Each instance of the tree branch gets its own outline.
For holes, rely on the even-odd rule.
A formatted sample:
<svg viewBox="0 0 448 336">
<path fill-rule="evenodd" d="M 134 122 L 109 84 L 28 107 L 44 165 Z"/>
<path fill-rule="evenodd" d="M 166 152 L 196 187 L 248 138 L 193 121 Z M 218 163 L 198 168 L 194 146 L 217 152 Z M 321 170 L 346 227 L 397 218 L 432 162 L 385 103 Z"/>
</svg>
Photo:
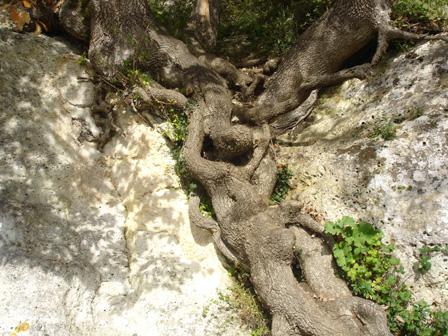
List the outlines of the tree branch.
<svg viewBox="0 0 448 336">
<path fill-rule="evenodd" d="M 324 231 L 324 227 L 313 219 L 310 215 L 301 212 L 303 207 L 296 201 L 285 201 L 280 203 L 279 207 L 281 212 L 284 217 L 286 224 L 292 224 L 296 226 L 302 227 L 309 230 L 314 233 L 322 235 Z"/>
<path fill-rule="evenodd" d="M 377 49 L 371 63 L 373 65 L 377 65 L 386 52 L 389 44 L 389 41 L 395 39 L 400 39 L 412 41 L 421 41 L 440 40 L 448 42 L 448 34 L 445 33 L 434 35 L 419 34 L 403 31 L 398 28 L 387 25 L 383 25 L 378 28 L 378 44 Z"/>
<path fill-rule="evenodd" d="M 144 102 L 151 105 L 157 104 L 162 105 L 169 105 L 176 108 L 180 109 L 184 109 L 188 102 L 188 99 L 184 95 L 179 92 L 175 90 L 166 89 L 162 87 L 158 88 L 158 87 L 151 86 L 146 88 L 138 87 L 134 88 L 133 92 Z"/>
</svg>

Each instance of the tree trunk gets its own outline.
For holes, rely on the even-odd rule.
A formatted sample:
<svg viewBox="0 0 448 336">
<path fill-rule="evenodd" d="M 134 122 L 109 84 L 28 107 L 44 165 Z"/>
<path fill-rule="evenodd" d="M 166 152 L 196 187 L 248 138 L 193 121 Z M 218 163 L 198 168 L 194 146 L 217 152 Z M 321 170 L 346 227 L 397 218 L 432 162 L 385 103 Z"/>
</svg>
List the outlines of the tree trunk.
<svg viewBox="0 0 448 336">
<path fill-rule="evenodd" d="M 207 50 L 211 50 L 215 47 L 217 40 L 217 29 L 219 18 L 219 0 L 197 0 L 196 6 L 190 18 L 188 25 L 188 30 L 190 30 L 203 47 Z"/>
<path fill-rule="evenodd" d="M 378 34 L 379 46 L 373 62 L 378 61 L 387 46 L 387 39 L 399 36 L 389 25 L 390 3 L 386 0 L 337 0 L 329 11 L 302 35 L 284 59 L 277 72 L 268 80 L 266 89 L 250 107 L 234 107 L 228 82 L 243 78 L 236 68 L 215 57 L 194 51 L 181 41 L 167 35 L 156 24 L 145 0 L 90 0 L 89 16 L 90 24 L 89 58 L 98 72 L 112 80 L 121 74 L 129 66 L 149 71 L 154 79 L 167 88 L 179 88 L 196 102 L 189 120 L 188 136 L 183 152 L 187 167 L 194 178 L 204 186 L 212 201 L 217 220 L 202 218 L 197 207 L 197 200 L 192 196 L 191 219 L 201 227 L 211 230 L 217 246 L 227 258 L 249 270 L 256 293 L 273 318 L 272 331 L 274 336 L 389 335 L 384 309 L 373 303 L 353 296 L 343 281 L 336 276 L 331 254 L 322 239 L 322 227 L 308 216 L 302 214 L 299 206 L 293 203 L 284 203 L 278 206 L 269 206 L 269 201 L 276 179 L 275 161 L 269 147 L 271 137 L 294 125 L 308 114 L 317 95 L 313 90 L 351 78 L 365 76 L 369 66 L 360 66 L 350 69 L 341 69 L 346 61 Z M 199 0 L 193 18 L 197 16 L 206 29 L 196 29 L 198 39 L 209 36 L 212 45 L 216 35 L 212 5 L 216 5 L 217 0 Z M 300 282 L 294 277 L 292 266 L 296 258 L 299 262 L 306 281 Z M 213 147 L 204 155 L 203 143 L 206 136 L 212 140 Z M 169 97 L 175 97 L 181 107 L 187 100 L 170 90 Z M 231 121 L 233 111 L 239 116 L 240 122 Z M 249 84 L 245 77 L 242 85 Z"/>
</svg>

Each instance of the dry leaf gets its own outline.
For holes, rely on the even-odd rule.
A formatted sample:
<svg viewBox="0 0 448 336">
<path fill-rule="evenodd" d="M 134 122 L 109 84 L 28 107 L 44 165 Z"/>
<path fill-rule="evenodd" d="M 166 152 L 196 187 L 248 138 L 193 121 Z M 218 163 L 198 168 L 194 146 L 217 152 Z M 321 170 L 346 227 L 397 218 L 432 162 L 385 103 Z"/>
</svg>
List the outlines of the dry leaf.
<svg viewBox="0 0 448 336">
<path fill-rule="evenodd" d="M 24 26 L 29 23 L 30 23 L 31 19 L 30 15 L 27 12 L 17 8 L 14 4 L 10 8 L 10 12 L 9 10 L 11 20 L 14 22 L 18 31 L 23 31 Z"/>
<path fill-rule="evenodd" d="M 23 331 L 28 331 L 30 327 L 29 323 L 28 322 L 25 322 L 21 323 L 18 327 L 18 331 L 25 332 Z"/>
<path fill-rule="evenodd" d="M 24 7 L 28 9 L 32 7 L 32 6 L 31 2 L 30 2 L 26 0 L 22 0 L 22 3 Z"/>
<path fill-rule="evenodd" d="M 29 330 L 30 326 L 28 322 L 23 322 L 21 323 L 15 327 L 13 334 L 16 335 L 17 335 L 16 333 L 24 332 Z"/>
</svg>

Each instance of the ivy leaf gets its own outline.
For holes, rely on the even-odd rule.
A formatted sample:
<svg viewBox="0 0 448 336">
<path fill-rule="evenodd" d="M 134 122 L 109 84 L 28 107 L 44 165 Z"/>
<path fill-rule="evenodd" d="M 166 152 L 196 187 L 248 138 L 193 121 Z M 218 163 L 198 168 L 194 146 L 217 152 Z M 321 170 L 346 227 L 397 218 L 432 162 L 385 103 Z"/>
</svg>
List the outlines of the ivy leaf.
<svg viewBox="0 0 448 336">
<path fill-rule="evenodd" d="M 356 222 L 355 221 L 352 217 L 344 216 L 339 222 L 342 227 L 351 227 L 355 226 Z"/>
<path fill-rule="evenodd" d="M 333 252 L 335 258 L 337 263 L 340 267 L 343 267 L 347 265 L 344 252 L 340 249 L 335 248 Z"/>
<path fill-rule="evenodd" d="M 327 222 L 326 224 L 325 222 L 324 228 L 325 232 L 329 234 L 334 235 L 338 234 L 339 232 L 335 226 L 336 225 L 332 222 Z"/>
</svg>

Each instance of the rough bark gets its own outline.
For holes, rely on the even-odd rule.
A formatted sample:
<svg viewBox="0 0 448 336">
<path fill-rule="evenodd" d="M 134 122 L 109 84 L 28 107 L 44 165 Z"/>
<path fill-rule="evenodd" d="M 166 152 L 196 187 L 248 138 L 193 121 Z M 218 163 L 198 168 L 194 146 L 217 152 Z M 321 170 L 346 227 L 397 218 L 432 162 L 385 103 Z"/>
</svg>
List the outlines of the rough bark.
<svg viewBox="0 0 448 336">
<path fill-rule="evenodd" d="M 219 0 L 197 0 L 196 5 L 190 18 L 188 25 L 188 30 L 190 30 L 203 47 L 209 50 L 213 49 L 215 47 L 217 40 L 217 29 L 219 18 Z"/>
<path fill-rule="evenodd" d="M 168 89 L 178 88 L 196 102 L 189 119 L 188 137 L 183 150 L 186 165 L 193 177 L 203 185 L 211 199 L 216 215 L 216 220 L 203 218 L 197 208 L 197 199 L 192 196 L 190 216 L 193 223 L 212 232 L 216 247 L 232 262 L 241 265 L 250 271 L 252 283 L 260 300 L 272 316 L 272 331 L 274 336 L 389 335 L 384 309 L 375 304 L 353 296 L 345 284 L 336 275 L 331 255 L 322 238 L 322 227 L 308 216 L 301 214 L 300 206 L 294 203 L 284 203 L 277 206 L 269 206 L 269 199 L 275 185 L 276 173 L 275 161 L 269 147 L 272 137 L 297 124 L 310 113 L 320 87 L 330 85 L 355 77 L 365 77 L 371 65 L 364 65 L 349 69 L 342 69 L 344 63 L 378 34 L 379 44 L 373 63 L 378 62 L 387 46 L 387 40 L 395 37 L 426 38 L 419 35 L 410 36 L 391 28 L 389 23 L 390 5 L 387 0 L 337 0 L 329 11 L 299 38 L 297 43 L 284 58 L 278 70 L 269 80 L 264 91 L 252 104 L 248 103 L 236 107 L 227 83 L 250 87 L 250 80 L 239 74 L 239 70 L 220 59 L 167 35 L 156 24 L 145 0 L 90 0 L 89 14 L 90 34 L 89 58 L 98 72 L 112 80 L 123 71 L 125 64 L 148 71 L 156 81 Z M 143 101 L 150 104 L 154 99 L 165 101 L 173 100 L 179 107 L 185 106 L 186 98 L 176 91 L 155 87 L 139 92 Z M 305 280 L 299 283 L 291 269 L 295 259 L 299 261 Z M 205 137 L 211 139 L 213 146 L 204 153 L 203 145 Z M 202 7 L 213 2 L 200 0 L 196 12 L 206 13 Z M 233 112 L 239 116 L 240 122 L 232 121 Z"/>
<path fill-rule="evenodd" d="M 58 16 L 62 26 L 65 31 L 74 37 L 85 42 L 88 42 L 90 37 L 90 15 L 88 7 L 88 1 L 67 0 L 62 3 Z"/>
<path fill-rule="evenodd" d="M 245 111 L 244 119 L 256 123 L 262 123 L 267 121 L 275 125 L 280 125 L 284 127 L 275 127 L 277 134 L 286 130 L 303 117 L 303 111 L 294 109 L 306 101 L 313 89 L 338 83 L 351 78 L 365 78 L 369 72 L 370 63 L 340 72 L 345 62 L 367 45 L 368 42 L 378 36 L 378 49 L 370 65 L 377 65 L 387 48 L 388 41 L 393 39 L 424 40 L 439 39 L 448 40 L 446 35 L 429 36 L 404 32 L 392 26 L 390 17 L 391 11 L 391 0 L 339 0 L 312 26 L 301 35 L 296 43 L 283 59 L 278 70 L 269 80 L 263 94 L 259 96 L 253 108 Z"/>
<path fill-rule="evenodd" d="M 344 335 L 389 335 L 385 313 L 382 308 L 371 302 L 353 296 L 343 281 L 335 275 L 331 254 L 320 238 L 313 238 L 313 234 L 322 234 L 322 228 L 309 217 L 300 213 L 300 208 L 292 203 L 285 203 L 278 206 L 269 206 L 267 197 L 259 192 L 259 186 L 251 179 L 268 149 L 269 131 L 265 128 L 252 157 L 246 166 L 237 167 L 229 163 L 210 161 L 202 157 L 202 144 L 205 136 L 202 119 L 203 101 L 196 108 L 190 118 L 189 133 L 184 149 L 184 154 L 189 170 L 203 184 L 210 196 L 216 213 L 220 232 L 218 247 L 225 245 L 225 255 L 230 254 L 232 259 L 238 260 L 250 272 L 252 283 L 258 296 L 273 317 L 272 335 L 313 335 L 317 336 Z M 295 278 L 292 268 L 293 260 L 298 256 L 306 282 L 301 283 Z M 275 169 L 266 170 L 265 175 L 275 175 Z M 197 216 L 192 216 L 192 220 L 198 222 Z"/>
</svg>

